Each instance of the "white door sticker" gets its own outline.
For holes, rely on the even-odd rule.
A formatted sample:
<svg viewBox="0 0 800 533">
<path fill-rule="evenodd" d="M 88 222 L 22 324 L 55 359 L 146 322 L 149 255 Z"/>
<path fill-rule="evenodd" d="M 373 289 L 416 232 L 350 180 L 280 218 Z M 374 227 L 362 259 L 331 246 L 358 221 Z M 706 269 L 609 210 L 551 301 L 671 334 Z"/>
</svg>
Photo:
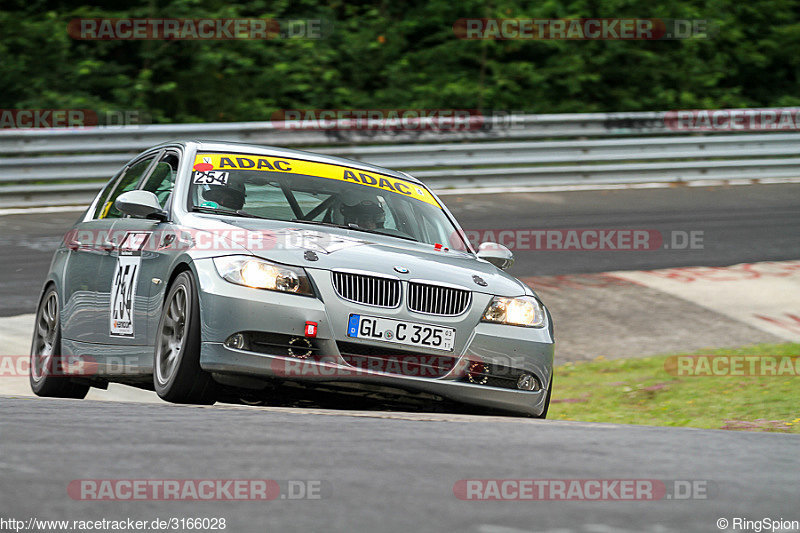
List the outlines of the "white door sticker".
<svg viewBox="0 0 800 533">
<path fill-rule="evenodd" d="M 110 336 L 134 337 L 134 306 L 136 294 L 136 288 L 141 262 L 141 253 L 150 233 L 127 233 L 119 248 L 119 253 L 111 287 L 110 324 Z"/>
</svg>

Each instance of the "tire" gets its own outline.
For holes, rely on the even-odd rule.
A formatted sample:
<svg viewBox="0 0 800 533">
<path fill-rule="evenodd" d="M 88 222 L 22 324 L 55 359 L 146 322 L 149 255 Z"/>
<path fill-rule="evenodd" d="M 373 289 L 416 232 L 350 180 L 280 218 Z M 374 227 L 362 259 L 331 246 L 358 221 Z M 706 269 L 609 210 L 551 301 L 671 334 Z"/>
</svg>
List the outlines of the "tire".
<svg viewBox="0 0 800 533">
<path fill-rule="evenodd" d="M 549 408 L 550 403 L 553 384 L 553 377 L 551 374 L 550 384 L 549 382 L 548 390 L 543 411 L 539 416 L 535 417 L 541 419 L 546 419 Z"/>
<path fill-rule="evenodd" d="M 30 354 L 30 361 L 29 380 L 32 391 L 39 397 L 49 397 L 83 399 L 88 393 L 90 386 L 75 383 L 63 373 L 61 363 L 61 343 L 60 310 L 58 294 L 54 286 L 50 285 L 42 297 L 37 310 Z"/>
<path fill-rule="evenodd" d="M 176 277 L 167 294 L 157 332 L 153 372 L 154 387 L 160 398 L 173 403 L 198 404 L 210 405 L 215 403 L 215 383 L 210 375 L 201 369 L 199 362 L 200 354 L 200 316 L 199 301 L 195 281 L 189 272 L 183 272 Z"/>
</svg>

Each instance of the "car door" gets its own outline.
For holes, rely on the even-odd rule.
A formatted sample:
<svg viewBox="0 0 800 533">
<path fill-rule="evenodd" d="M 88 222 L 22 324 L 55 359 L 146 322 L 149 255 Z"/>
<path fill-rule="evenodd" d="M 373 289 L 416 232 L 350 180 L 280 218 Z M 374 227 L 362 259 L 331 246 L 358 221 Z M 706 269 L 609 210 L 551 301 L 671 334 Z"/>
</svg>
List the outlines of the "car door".
<svg viewBox="0 0 800 533">
<path fill-rule="evenodd" d="M 109 344 L 125 346 L 144 346 L 152 344 L 151 338 L 160 309 L 160 299 L 153 295 L 161 294 L 156 285 L 167 282 L 165 278 L 169 263 L 162 246 L 162 238 L 171 234 L 167 229 L 170 224 L 160 220 L 127 216 L 116 218 L 111 231 L 117 245 L 101 262 L 98 278 L 104 288 L 99 305 L 102 314 L 105 309 L 107 340 Z M 169 212 L 172 191 L 175 183 L 180 155 L 177 149 L 168 149 L 159 154 L 157 161 L 139 183 L 138 189 L 155 193 L 164 211 Z M 138 353 L 137 349 L 129 353 Z"/>
<path fill-rule="evenodd" d="M 123 174 L 113 191 L 98 208 L 100 219 L 108 226 L 108 235 L 98 260 L 92 283 L 95 295 L 95 318 L 97 342 L 107 344 L 109 340 L 109 311 L 111 303 L 111 275 L 106 273 L 109 268 L 109 263 L 115 263 L 118 255 L 118 248 L 122 243 L 119 235 L 115 232 L 114 228 L 123 215 L 114 205 L 115 200 L 123 193 L 136 189 L 140 182 L 148 175 L 151 168 L 155 163 L 159 152 L 151 152 L 143 155 L 127 165 Z"/>
<path fill-rule="evenodd" d="M 65 243 L 68 256 L 65 263 L 62 293 L 63 302 L 62 317 L 62 335 L 64 339 L 93 343 L 103 342 L 105 338 L 103 325 L 98 322 L 96 284 L 98 268 L 103 257 L 107 252 L 100 246 L 106 246 L 113 221 L 104 219 L 102 214 L 109 197 L 117 186 L 125 169 L 123 169 L 105 186 L 84 218 L 65 237 Z"/>
</svg>

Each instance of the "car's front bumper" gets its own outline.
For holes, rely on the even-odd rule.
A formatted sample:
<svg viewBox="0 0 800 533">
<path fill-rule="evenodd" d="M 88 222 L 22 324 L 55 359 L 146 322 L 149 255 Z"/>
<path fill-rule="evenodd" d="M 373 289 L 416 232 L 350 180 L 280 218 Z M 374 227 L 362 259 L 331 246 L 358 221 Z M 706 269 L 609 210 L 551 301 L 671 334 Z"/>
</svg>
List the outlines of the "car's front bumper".
<svg viewBox="0 0 800 533">
<path fill-rule="evenodd" d="M 462 403 L 526 415 L 541 415 L 552 375 L 554 344 L 550 327 L 524 328 L 480 322 L 480 315 L 491 297 L 476 293 L 472 311 L 459 318 L 422 317 L 410 315 L 402 309 L 390 310 L 377 309 L 340 300 L 325 281 L 330 276 L 323 271 L 311 273 L 321 298 L 314 298 L 237 286 L 221 279 L 208 261 L 198 261 L 195 266 L 199 278 L 202 325 L 201 368 L 214 374 L 272 378 L 311 383 L 354 383 L 367 388 L 388 387 L 427 394 Z M 421 322 L 432 322 L 457 328 L 457 342 L 453 355 L 460 361 L 480 361 L 488 365 L 510 366 L 518 371 L 533 374 L 542 386 L 538 390 L 530 391 L 472 383 L 464 379 L 464 366 L 456 364 L 452 371 L 438 378 L 359 369 L 349 365 L 341 356 L 338 343 L 354 341 L 346 336 L 347 318 L 350 312 Z M 299 360 L 288 356 L 231 348 L 223 343 L 234 333 L 253 331 L 303 337 L 306 321 L 318 323 L 317 336 L 314 341 L 325 361 Z M 439 350 L 414 350 L 434 356 L 439 355 Z M 409 348 L 391 344 L 399 350 Z"/>
</svg>

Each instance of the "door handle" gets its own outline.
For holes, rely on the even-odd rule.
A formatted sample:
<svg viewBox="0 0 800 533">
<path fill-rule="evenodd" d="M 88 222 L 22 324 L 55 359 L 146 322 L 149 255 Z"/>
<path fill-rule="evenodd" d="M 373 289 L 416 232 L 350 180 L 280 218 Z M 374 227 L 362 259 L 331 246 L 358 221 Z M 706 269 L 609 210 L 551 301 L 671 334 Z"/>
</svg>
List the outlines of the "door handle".
<svg viewBox="0 0 800 533">
<path fill-rule="evenodd" d="M 101 250 L 109 252 L 115 249 L 116 245 L 116 243 L 112 241 L 104 241 L 100 246 Z"/>
<path fill-rule="evenodd" d="M 67 242 L 67 248 L 70 250 L 75 251 L 82 247 L 83 245 L 80 241 L 74 240 Z"/>
</svg>

